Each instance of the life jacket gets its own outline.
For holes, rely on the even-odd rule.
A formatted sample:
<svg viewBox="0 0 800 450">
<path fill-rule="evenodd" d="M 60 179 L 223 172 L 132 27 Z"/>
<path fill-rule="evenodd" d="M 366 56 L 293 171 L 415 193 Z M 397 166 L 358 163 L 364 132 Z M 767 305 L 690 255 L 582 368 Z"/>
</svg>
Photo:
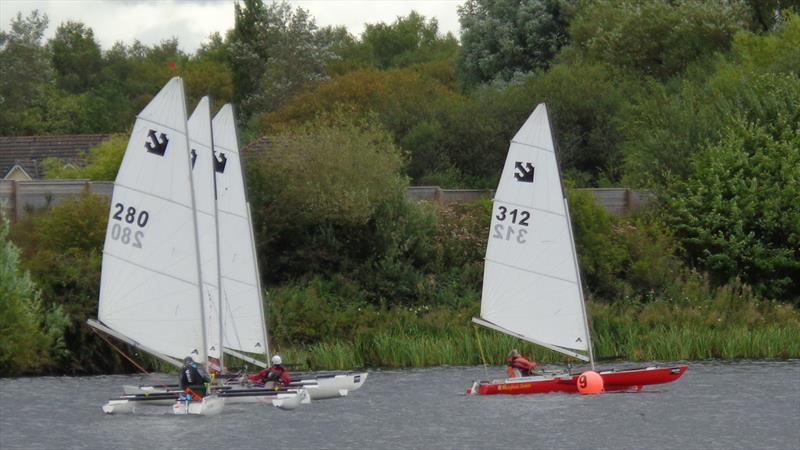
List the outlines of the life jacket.
<svg viewBox="0 0 800 450">
<path fill-rule="evenodd" d="M 517 373 L 520 374 L 516 376 L 527 375 L 531 372 L 530 371 L 536 368 L 536 363 L 529 360 L 521 356 L 515 357 L 507 359 L 508 369 L 513 370 Z"/>
<path fill-rule="evenodd" d="M 193 364 L 191 365 L 184 365 L 181 370 L 180 385 L 181 388 L 188 388 L 192 386 L 197 386 L 202 385 L 205 380 L 196 366 Z"/>
<path fill-rule="evenodd" d="M 281 365 L 274 365 L 271 369 L 269 378 L 273 378 L 283 386 L 288 386 L 291 381 L 289 373 L 287 369 Z"/>
<path fill-rule="evenodd" d="M 276 381 L 282 386 L 287 386 L 291 382 L 289 373 L 282 365 L 276 365 L 271 367 L 263 369 L 256 374 L 248 376 L 248 380 L 252 382 L 258 382 L 265 383 L 269 381 Z"/>
</svg>

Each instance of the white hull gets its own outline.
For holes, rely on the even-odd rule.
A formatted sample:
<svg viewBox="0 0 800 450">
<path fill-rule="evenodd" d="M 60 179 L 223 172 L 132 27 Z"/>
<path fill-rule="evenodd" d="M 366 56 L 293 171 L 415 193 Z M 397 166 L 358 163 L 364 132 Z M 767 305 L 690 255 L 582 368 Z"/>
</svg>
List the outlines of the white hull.
<svg viewBox="0 0 800 450">
<path fill-rule="evenodd" d="M 300 404 L 309 404 L 314 397 L 309 393 L 317 389 L 317 385 L 313 384 L 306 387 L 295 390 L 295 392 L 281 392 L 277 394 L 265 395 L 254 395 L 227 397 L 223 399 L 229 404 L 262 403 L 270 403 L 282 409 L 294 409 Z M 145 386 L 123 385 L 125 395 L 141 395 L 165 393 L 166 389 L 149 386 Z M 131 411 L 122 411 L 125 407 L 133 409 L 136 402 L 129 402 L 126 400 L 111 400 L 108 404 L 103 406 L 104 412 L 108 405 L 114 403 L 109 408 L 113 412 L 133 412 Z M 150 400 L 140 403 L 153 406 L 165 406 L 174 405 L 176 401 L 169 399 L 162 400 Z M 297 398 L 296 405 L 293 399 Z M 236 385 L 234 392 L 238 387 Z"/>
<path fill-rule="evenodd" d="M 309 394 L 312 400 L 318 400 L 335 398 L 347 396 L 349 392 L 359 389 L 365 383 L 367 376 L 367 372 L 359 372 L 357 373 L 338 374 L 331 377 L 323 377 L 302 381 L 316 381 L 318 387 L 314 389 L 309 389 Z"/>
<path fill-rule="evenodd" d="M 176 415 L 199 415 L 212 416 L 221 413 L 224 407 L 226 399 L 212 395 L 203 398 L 201 401 L 185 401 L 179 400 L 173 404 L 173 413 Z"/>
<path fill-rule="evenodd" d="M 215 395 L 211 395 L 200 401 L 187 401 L 170 399 L 139 401 L 124 399 L 117 399 L 111 400 L 102 406 L 103 412 L 107 414 L 131 414 L 135 413 L 138 405 L 165 406 L 171 405 L 173 413 L 177 415 L 214 415 L 218 414 L 223 410 L 225 402 L 225 398 L 220 398 Z"/>
<path fill-rule="evenodd" d="M 103 412 L 107 414 L 120 414 L 135 413 L 135 402 L 126 400 L 111 400 L 103 405 L 102 408 Z M 170 400 L 168 404 L 172 404 L 174 401 Z"/>
</svg>

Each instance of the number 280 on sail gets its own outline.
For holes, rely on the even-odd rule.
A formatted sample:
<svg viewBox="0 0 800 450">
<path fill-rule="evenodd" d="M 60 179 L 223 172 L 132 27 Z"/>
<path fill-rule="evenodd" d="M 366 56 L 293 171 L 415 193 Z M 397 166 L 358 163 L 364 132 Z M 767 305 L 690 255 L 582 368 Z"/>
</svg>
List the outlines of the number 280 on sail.
<svg viewBox="0 0 800 450">
<path fill-rule="evenodd" d="M 143 229 L 149 220 L 149 213 L 144 210 L 138 210 L 132 206 L 126 207 L 121 202 L 114 205 L 115 212 L 112 216 L 113 220 L 119 221 L 119 223 L 114 223 L 111 229 L 111 238 L 118 241 L 126 245 L 131 245 L 135 248 L 142 248 L 142 240 L 144 237 L 144 231 L 132 229 L 133 225 Z M 126 223 L 132 227 L 125 226 Z"/>
<path fill-rule="evenodd" d="M 528 230 L 521 227 L 528 227 L 531 213 L 528 211 L 515 208 L 510 210 L 505 206 L 498 206 L 497 213 L 494 217 L 494 221 L 492 238 L 502 239 L 510 241 L 514 239 L 519 243 L 525 243 Z"/>
</svg>

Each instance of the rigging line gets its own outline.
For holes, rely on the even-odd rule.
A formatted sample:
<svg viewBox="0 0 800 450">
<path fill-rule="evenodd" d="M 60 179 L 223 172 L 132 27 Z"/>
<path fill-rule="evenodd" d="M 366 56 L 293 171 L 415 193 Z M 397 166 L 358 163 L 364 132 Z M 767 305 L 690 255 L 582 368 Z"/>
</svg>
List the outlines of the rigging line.
<svg viewBox="0 0 800 450">
<path fill-rule="evenodd" d="M 476 337 L 477 343 L 478 341 L 479 353 L 480 353 L 484 368 L 485 376 L 487 379 L 489 378 L 488 373 L 488 367 L 484 352 L 479 333 L 478 327 L 474 325 L 473 326 L 475 331 Z"/>
<path fill-rule="evenodd" d="M 151 375 L 148 371 L 138 364 L 131 358 L 120 349 L 116 346 L 108 339 L 103 335 L 96 330 L 97 329 L 92 328 L 92 331 L 100 337 L 107 343 L 115 350 L 132 364 L 146 375 Z"/>
</svg>

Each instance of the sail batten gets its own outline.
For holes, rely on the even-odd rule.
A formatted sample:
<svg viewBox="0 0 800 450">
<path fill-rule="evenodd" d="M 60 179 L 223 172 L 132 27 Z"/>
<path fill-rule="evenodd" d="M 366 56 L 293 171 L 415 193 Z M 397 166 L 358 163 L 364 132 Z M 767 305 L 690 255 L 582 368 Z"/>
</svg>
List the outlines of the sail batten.
<svg viewBox="0 0 800 450">
<path fill-rule="evenodd" d="M 558 166 L 552 134 L 546 108 L 542 103 L 533 112 L 511 141 L 493 205 L 485 262 L 481 309 L 481 319 L 496 329 L 548 348 L 577 357 L 574 351 L 589 351 L 589 341 L 579 275 L 574 253 L 570 223 Z"/>
</svg>

